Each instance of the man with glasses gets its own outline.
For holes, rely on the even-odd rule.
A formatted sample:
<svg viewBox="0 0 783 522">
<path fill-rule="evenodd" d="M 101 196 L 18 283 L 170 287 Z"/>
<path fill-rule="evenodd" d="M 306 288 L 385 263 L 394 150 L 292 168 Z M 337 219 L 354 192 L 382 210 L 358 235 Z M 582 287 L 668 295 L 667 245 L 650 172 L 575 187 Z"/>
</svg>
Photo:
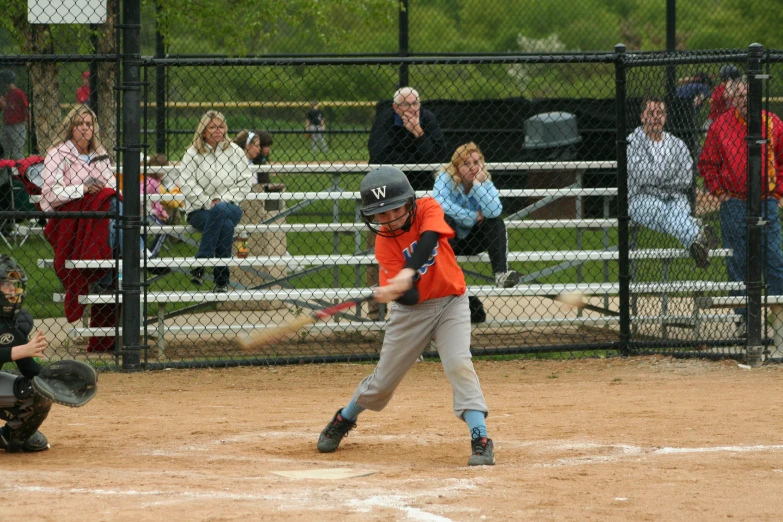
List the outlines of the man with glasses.
<svg viewBox="0 0 783 522">
<path fill-rule="evenodd" d="M 444 163 L 448 160 L 445 139 L 433 113 L 421 107 L 419 93 L 411 87 L 402 87 L 395 92 L 392 107 L 380 110 L 372 126 L 368 144 L 370 164 L 392 165 L 438 163 Z M 411 170 L 402 168 L 414 191 L 432 190 L 433 184 L 432 172 L 438 169 Z M 371 286 L 378 283 L 378 267 L 371 266 L 366 269 L 367 285 Z M 382 320 L 384 315 L 377 303 L 371 301 L 368 317 L 374 320 Z M 367 247 L 372 248 L 375 242 L 375 234 L 370 232 L 367 238 Z"/>
<path fill-rule="evenodd" d="M 448 160 L 445 139 L 434 114 L 421 106 L 419 93 L 411 87 L 403 87 L 394 93 L 392 108 L 380 111 L 372 127 L 368 145 L 371 164 L 382 164 L 443 163 Z M 403 168 L 414 190 L 431 190 L 433 181 L 432 175 L 433 169 L 425 169 L 421 171 L 410 171 Z"/>
<path fill-rule="evenodd" d="M 732 256 L 726 258 L 728 277 L 730 281 L 744 281 L 747 273 L 747 171 L 748 161 L 747 126 L 748 108 L 747 104 L 748 86 L 745 77 L 729 81 L 726 90 L 726 99 L 730 108 L 714 121 L 708 132 L 698 165 L 706 189 L 720 200 L 719 215 L 724 246 L 732 250 Z M 765 141 L 761 147 L 762 181 L 762 214 L 765 218 L 762 230 L 766 281 L 769 295 L 783 295 L 783 239 L 781 225 L 778 215 L 778 207 L 783 205 L 783 121 L 776 115 L 762 109 L 762 136 Z M 737 326 L 737 336 L 745 336 L 745 324 L 743 320 Z M 745 309 L 737 308 L 736 313 L 743 314 Z"/>
</svg>

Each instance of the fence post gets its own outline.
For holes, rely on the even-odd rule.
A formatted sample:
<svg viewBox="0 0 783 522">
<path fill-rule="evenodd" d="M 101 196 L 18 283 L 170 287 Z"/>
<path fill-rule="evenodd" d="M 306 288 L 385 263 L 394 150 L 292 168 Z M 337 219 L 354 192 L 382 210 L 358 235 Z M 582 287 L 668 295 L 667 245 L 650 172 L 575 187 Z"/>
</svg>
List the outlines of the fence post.
<svg viewBox="0 0 783 522">
<path fill-rule="evenodd" d="M 155 70 L 156 74 L 156 88 L 155 92 L 156 106 L 156 152 L 162 154 L 167 154 L 166 145 L 166 126 L 167 122 L 166 91 L 166 67 L 156 64 Z M 157 0 L 155 4 L 156 10 L 156 45 L 155 58 L 166 58 L 165 40 L 160 31 L 160 18 L 162 14 L 161 0 Z"/>
<path fill-rule="evenodd" d="M 676 0 L 666 0 L 666 50 L 670 53 L 676 52 Z M 666 65 L 666 99 L 668 105 L 675 99 L 676 87 L 676 67 L 674 64 Z"/>
<path fill-rule="evenodd" d="M 762 130 L 762 63 L 763 49 L 762 45 L 755 43 L 749 46 L 747 68 L 748 89 L 747 94 L 747 177 L 748 181 L 747 192 L 747 273 L 746 278 L 747 300 L 747 329 L 746 362 L 753 367 L 761 366 L 763 359 L 762 332 L 762 264 L 763 260 L 762 241 L 762 234 L 765 228 L 765 219 L 778 219 L 777 215 L 763 217 L 762 212 L 762 172 L 762 152 L 767 150 Z"/>
<path fill-rule="evenodd" d="M 122 174 L 124 182 L 122 228 L 124 232 L 122 268 L 123 272 L 122 357 L 122 369 L 127 370 L 138 370 L 140 365 L 140 260 L 139 238 L 140 234 L 140 193 L 139 189 L 141 141 L 140 136 L 141 103 L 140 92 L 141 85 L 140 76 L 141 54 L 140 36 L 141 18 L 140 0 L 124 0 L 123 5 L 123 18 L 121 26 L 123 31 L 122 70 L 122 116 L 123 120 L 122 147 Z"/>
<path fill-rule="evenodd" d="M 399 11 L 399 48 L 398 53 L 400 57 L 408 57 L 409 53 L 409 0 L 400 0 L 398 5 Z M 399 69 L 399 81 L 398 88 L 404 87 L 409 85 L 409 78 L 408 69 L 409 67 L 407 63 L 401 63 Z"/>
<path fill-rule="evenodd" d="M 88 69 L 90 74 L 89 79 L 90 96 L 88 101 L 88 105 L 98 116 L 98 63 L 93 59 L 88 65 Z M 91 31 L 90 33 L 91 51 L 94 54 L 100 54 L 98 40 L 98 25 L 92 23 L 90 27 Z"/>
<path fill-rule="evenodd" d="M 627 100 L 626 85 L 626 48 L 624 44 L 619 44 L 614 47 L 615 52 L 616 128 L 617 190 L 618 246 L 618 269 L 620 325 L 620 349 L 622 353 L 628 353 L 630 337 L 630 295 L 629 291 L 630 277 L 629 248 L 629 223 L 627 197 L 627 144 L 626 113 Z"/>
</svg>

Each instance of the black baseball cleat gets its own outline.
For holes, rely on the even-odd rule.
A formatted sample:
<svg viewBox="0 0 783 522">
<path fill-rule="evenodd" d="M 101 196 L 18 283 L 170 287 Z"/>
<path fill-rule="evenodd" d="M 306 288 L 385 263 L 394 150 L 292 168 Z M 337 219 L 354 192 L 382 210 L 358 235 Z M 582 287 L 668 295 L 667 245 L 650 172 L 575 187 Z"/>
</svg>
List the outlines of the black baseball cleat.
<svg viewBox="0 0 783 522">
<path fill-rule="evenodd" d="M 709 249 L 706 243 L 703 239 L 699 238 L 689 247 L 689 253 L 694 260 L 697 267 L 701 269 L 705 269 L 709 267 L 710 263 L 710 256 Z"/>
<path fill-rule="evenodd" d="M 468 466 L 494 465 L 495 463 L 493 444 L 492 440 L 486 437 L 475 436 L 471 442 L 472 453 L 468 462 Z"/>
<path fill-rule="evenodd" d="M 204 284 L 205 270 L 203 267 L 195 267 L 190 272 L 190 280 L 196 287 L 200 286 Z"/>
<path fill-rule="evenodd" d="M 343 437 L 347 435 L 350 430 L 356 427 L 356 423 L 343 418 L 341 414 L 341 409 L 338 409 L 333 418 L 327 425 L 320 435 L 317 446 L 319 452 L 324 453 L 334 452 L 338 447 Z"/>
<path fill-rule="evenodd" d="M 46 438 L 40 431 L 37 431 L 22 443 L 13 440 L 10 436 L 10 430 L 5 426 L 0 429 L 0 448 L 9 453 L 13 453 L 21 451 L 26 452 L 39 452 L 48 450 L 50 447 Z"/>
</svg>

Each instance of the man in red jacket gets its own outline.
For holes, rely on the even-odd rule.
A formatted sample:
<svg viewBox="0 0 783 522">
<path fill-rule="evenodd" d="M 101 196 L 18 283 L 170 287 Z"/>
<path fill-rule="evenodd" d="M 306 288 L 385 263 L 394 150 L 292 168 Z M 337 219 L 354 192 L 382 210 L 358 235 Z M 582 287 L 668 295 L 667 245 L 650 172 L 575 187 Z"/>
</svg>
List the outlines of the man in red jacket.
<svg viewBox="0 0 783 522">
<path fill-rule="evenodd" d="M 720 218 L 723 242 L 726 248 L 732 249 L 733 255 L 726 258 L 729 279 L 733 281 L 745 281 L 747 271 L 747 236 L 746 232 L 747 168 L 748 160 L 747 141 L 747 82 L 743 77 L 729 83 L 726 93 L 730 108 L 717 118 L 708 132 L 698 165 L 706 189 L 720 200 Z M 777 115 L 762 111 L 762 135 L 768 142 L 762 145 L 762 212 L 767 222 L 763 229 L 765 254 L 765 278 L 771 295 L 783 295 L 783 240 L 777 208 L 783 205 L 783 122 Z M 736 313 L 743 313 L 745 309 L 738 309 Z"/>
<path fill-rule="evenodd" d="M 11 159 L 18 160 L 24 157 L 23 151 L 26 138 L 26 127 L 28 107 L 28 101 L 24 92 L 15 85 L 16 75 L 11 69 L 0 71 L 0 91 L 6 92 L 4 96 L 0 95 L 0 107 L 3 111 L 2 130 L 0 137 L 0 144 L 4 149 L 3 159 Z"/>
</svg>

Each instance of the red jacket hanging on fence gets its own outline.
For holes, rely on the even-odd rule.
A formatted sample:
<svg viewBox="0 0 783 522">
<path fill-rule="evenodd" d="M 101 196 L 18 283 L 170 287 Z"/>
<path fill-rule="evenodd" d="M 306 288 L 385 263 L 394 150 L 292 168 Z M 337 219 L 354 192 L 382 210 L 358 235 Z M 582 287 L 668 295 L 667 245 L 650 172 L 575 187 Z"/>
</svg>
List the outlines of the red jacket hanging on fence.
<svg viewBox="0 0 783 522">
<path fill-rule="evenodd" d="M 44 230 L 45 237 L 52 244 L 54 251 L 54 268 L 65 288 L 64 308 L 66 317 L 69 322 L 77 321 L 84 313 L 86 305 L 79 303 L 79 296 L 89 294 L 89 285 L 101 279 L 109 269 L 67 269 L 65 263 L 69 260 L 101 260 L 112 259 L 112 253 L 109 241 L 110 218 L 54 218 L 49 220 Z M 59 207 L 57 211 L 110 211 L 110 199 L 116 192 L 112 189 L 106 188 L 94 195 L 87 194 L 81 199 L 66 203 Z M 116 325 L 117 304 L 92 304 L 90 327 L 112 327 Z M 88 351 L 104 351 L 112 349 L 115 337 L 92 337 Z"/>
<path fill-rule="evenodd" d="M 736 110 L 730 110 L 719 117 L 709 129 L 698 164 L 699 170 L 704 180 L 707 191 L 715 195 L 727 193 L 736 198 L 745 200 L 747 196 L 747 123 Z M 762 136 L 770 141 L 770 145 L 762 145 L 763 171 L 767 182 L 762 184 L 762 194 L 766 197 L 774 197 L 779 200 L 783 194 L 783 122 L 777 115 L 762 111 Z"/>
</svg>

